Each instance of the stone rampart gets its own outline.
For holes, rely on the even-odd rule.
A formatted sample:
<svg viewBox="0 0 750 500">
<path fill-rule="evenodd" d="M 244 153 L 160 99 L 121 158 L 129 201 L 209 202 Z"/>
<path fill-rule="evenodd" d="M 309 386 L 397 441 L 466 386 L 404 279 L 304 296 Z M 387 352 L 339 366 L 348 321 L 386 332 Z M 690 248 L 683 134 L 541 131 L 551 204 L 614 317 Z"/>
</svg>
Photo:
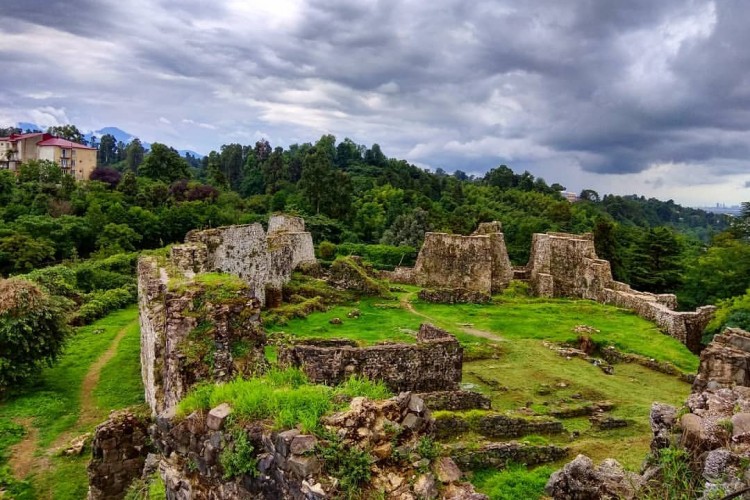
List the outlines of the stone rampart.
<svg viewBox="0 0 750 500">
<path fill-rule="evenodd" d="M 177 283 L 171 283 L 166 269 L 159 266 L 155 257 L 142 257 L 138 264 L 139 302 L 141 330 L 141 368 L 146 400 L 155 415 L 177 404 L 191 386 L 202 380 L 221 381 L 228 380 L 239 374 L 250 375 L 264 370 L 266 364 L 263 351 L 265 335 L 260 326 L 260 304 L 248 287 L 242 286 L 231 292 L 223 289 L 224 283 L 205 284 L 184 277 L 172 278 Z"/>
<path fill-rule="evenodd" d="M 675 312 L 676 298 L 670 294 L 657 294 L 635 291 L 627 284 L 615 281 L 612 276 L 609 261 L 597 258 L 592 234 L 576 235 L 561 233 L 549 233 L 533 235 L 531 255 L 526 269 L 533 295 L 545 297 L 583 298 L 632 310 L 640 316 L 657 324 L 662 331 L 679 340 L 695 353 L 701 350 L 701 338 L 703 330 L 711 319 L 715 308 L 711 306 L 702 307 L 692 312 Z"/>
<path fill-rule="evenodd" d="M 331 345 L 330 341 L 323 345 L 313 343 L 300 343 L 280 348 L 278 355 L 278 362 L 281 367 L 300 367 L 311 381 L 331 385 L 341 383 L 351 375 L 363 375 L 371 379 L 381 380 L 395 392 L 408 391 L 424 392 L 450 390 L 457 390 L 461 379 L 462 361 L 462 349 L 455 338 L 446 332 L 428 324 L 423 324 L 420 328 L 416 344 L 389 344 L 360 348 L 352 342 L 344 341 L 337 345 Z"/>
</svg>

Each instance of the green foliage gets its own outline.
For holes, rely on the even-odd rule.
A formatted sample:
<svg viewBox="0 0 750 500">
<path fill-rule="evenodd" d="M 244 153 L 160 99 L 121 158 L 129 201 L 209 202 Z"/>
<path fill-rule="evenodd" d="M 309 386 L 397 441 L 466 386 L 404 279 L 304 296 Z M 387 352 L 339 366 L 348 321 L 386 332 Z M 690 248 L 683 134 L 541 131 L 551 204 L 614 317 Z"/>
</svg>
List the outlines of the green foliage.
<svg viewBox="0 0 750 500">
<path fill-rule="evenodd" d="M 681 288 L 678 295 L 681 304 L 688 309 L 707 304 L 716 304 L 719 300 L 742 295 L 750 282 L 750 244 L 724 236 L 714 240 L 714 245 L 707 249 L 688 265 L 685 274 L 685 283 Z"/>
<path fill-rule="evenodd" d="M 355 255 L 360 256 L 375 267 L 379 269 L 392 269 L 397 266 L 413 266 L 416 260 L 417 252 L 417 248 L 404 246 L 398 247 L 387 245 L 369 245 L 350 243 L 343 243 L 335 247 L 335 255 L 342 256 L 348 256 Z"/>
<path fill-rule="evenodd" d="M 318 249 L 318 254 L 321 259 L 328 261 L 333 260 L 336 254 L 336 245 L 328 241 L 324 241 L 319 244 Z"/>
<path fill-rule="evenodd" d="M 68 331 L 65 322 L 65 310 L 62 302 L 50 297 L 39 289 L 36 285 L 28 281 L 17 279 L 0 280 L 0 394 L 38 372 L 44 364 L 51 364 L 61 353 Z"/>
<path fill-rule="evenodd" d="M 135 479 L 129 487 L 125 495 L 124 500 L 162 500 L 166 498 L 166 490 L 165 485 L 158 472 L 146 479 Z"/>
<path fill-rule="evenodd" d="M 657 460 L 661 470 L 661 477 L 659 481 L 650 483 L 647 488 L 644 497 L 648 499 L 685 500 L 691 500 L 700 496 L 700 476 L 694 473 L 689 452 L 683 449 L 670 447 L 660 450 Z"/>
<path fill-rule="evenodd" d="M 339 485 L 346 498 L 355 498 L 360 486 L 369 481 L 371 474 L 371 465 L 374 461 L 372 456 L 367 452 L 357 447 L 346 444 L 335 436 L 329 435 L 326 443 L 318 446 L 317 453 L 324 461 L 324 470 L 328 474 L 340 480 Z"/>
<path fill-rule="evenodd" d="M 152 179 L 170 183 L 179 179 L 189 178 L 188 164 L 174 149 L 159 143 L 153 143 L 149 152 L 143 161 L 138 167 L 138 174 Z"/>
<path fill-rule="evenodd" d="M 712 340 L 713 336 L 719 333 L 725 327 L 735 327 L 744 329 L 750 331 L 750 289 L 748 289 L 745 294 L 729 299 L 719 301 L 717 310 L 712 320 L 706 328 L 703 343 L 706 344 Z"/>
<path fill-rule="evenodd" d="M 421 457 L 431 461 L 438 457 L 440 455 L 441 449 L 440 445 L 436 443 L 433 439 L 427 436 L 421 436 L 417 444 L 416 451 Z"/>
<path fill-rule="evenodd" d="M 96 291 L 86 295 L 86 302 L 71 316 L 70 323 L 77 326 L 88 324 L 95 320 L 103 317 L 115 310 L 123 308 L 134 303 L 137 299 L 137 286 L 130 284 L 123 287 L 101 291 Z"/>
<path fill-rule="evenodd" d="M 254 449 L 250 442 L 246 432 L 242 430 L 236 430 L 232 436 L 232 444 L 224 448 L 220 456 L 220 463 L 224 471 L 223 476 L 225 480 L 244 475 L 256 476 L 258 474 L 257 467 L 257 457 L 255 456 Z"/>
</svg>

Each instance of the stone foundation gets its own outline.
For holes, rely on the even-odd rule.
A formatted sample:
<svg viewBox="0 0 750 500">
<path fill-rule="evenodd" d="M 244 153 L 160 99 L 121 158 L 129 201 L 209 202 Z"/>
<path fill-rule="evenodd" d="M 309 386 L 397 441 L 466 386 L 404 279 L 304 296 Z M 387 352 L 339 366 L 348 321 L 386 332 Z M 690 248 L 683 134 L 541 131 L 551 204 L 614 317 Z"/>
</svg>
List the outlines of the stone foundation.
<svg viewBox="0 0 750 500">
<path fill-rule="evenodd" d="M 505 443 L 492 443 L 484 445 L 477 449 L 468 449 L 463 446 L 454 447 L 450 452 L 451 457 L 462 470 L 469 470 L 495 468 L 502 469 L 511 463 L 525 464 L 529 466 L 557 461 L 567 456 L 569 450 L 554 445 L 538 446 L 526 445 L 513 441 Z"/>
<path fill-rule="evenodd" d="M 564 429 L 561 421 L 542 417 L 513 417 L 501 414 L 489 413 L 480 416 L 472 415 L 469 419 L 458 413 L 453 414 L 449 413 L 436 416 L 435 423 L 435 435 L 440 439 L 444 439 L 467 432 L 473 432 L 488 438 L 499 439 L 515 438 L 531 434 L 547 435 L 564 433 Z"/>
<path fill-rule="evenodd" d="M 458 391 L 441 391 L 425 393 L 420 393 L 419 395 L 430 409 L 434 411 L 442 410 L 449 411 L 456 411 L 477 409 L 486 410 L 491 409 L 491 402 L 489 398 L 477 392 L 460 390 Z"/>
<path fill-rule="evenodd" d="M 428 324 L 423 324 L 420 328 L 416 344 L 389 344 L 360 348 L 352 341 L 342 341 L 332 344 L 330 340 L 322 344 L 310 343 L 300 343 L 280 348 L 278 355 L 278 362 L 280 367 L 300 367 L 312 382 L 332 385 L 339 384 L 353 374 L 363 375 L 374 380 L 381 380 L 395 392 L 408 391 L 424 392 L 429 391 L 457 390 L 461 379 L 462 359 L 462 349 L 455 338 L 446 332 Z"/>
</svg>

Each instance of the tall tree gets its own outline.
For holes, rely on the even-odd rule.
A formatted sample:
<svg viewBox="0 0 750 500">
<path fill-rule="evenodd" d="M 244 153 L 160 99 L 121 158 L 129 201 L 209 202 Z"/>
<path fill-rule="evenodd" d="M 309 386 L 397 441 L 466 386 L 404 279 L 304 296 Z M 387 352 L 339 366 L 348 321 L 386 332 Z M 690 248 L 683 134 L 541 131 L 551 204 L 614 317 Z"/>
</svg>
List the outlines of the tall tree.
<svg viewBox="0 0 750 500">
<path fill-rule="evenodd" d="M 82 132 L 74 125 L 68 124 L 69 125 L 52 126 L 47 129 L 47 133 L 81 144 L 86 144 L 86 141 Z"/>
<path fill-rule="evenodd" d="M 101 137 L 99 145 L 97 158 L 100 166 L 107 166 L 117 161 L 117 142 L 115 137 L 110 134 L 106 134 Z"/>
<path fill-rule="evenodd" d="M 153 143 L 150 151 L 138 168 L 138 174 L 156 180 L 160 180 L 164 182 L 169 183 L 179 179 L 189 178 L 189 167 L 187 163 L 179 154 L 175 149 L 159 143 Z"/>
<path fill-rule="evenodd" d="M 144 159 L 145 155 L 145 150 L 138 138 L 134 138 L 125 148 L 125 157 L 127 169 L 136 172 Z"/>
</svg>

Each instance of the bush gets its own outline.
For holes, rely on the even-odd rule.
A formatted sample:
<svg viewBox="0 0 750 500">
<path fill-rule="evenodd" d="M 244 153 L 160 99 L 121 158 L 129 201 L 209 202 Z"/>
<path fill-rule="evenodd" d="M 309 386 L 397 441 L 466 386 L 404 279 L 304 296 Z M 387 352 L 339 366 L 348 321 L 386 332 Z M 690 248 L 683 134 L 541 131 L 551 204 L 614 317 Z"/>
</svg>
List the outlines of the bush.
<svg viewBox="0 0 750 500">
<path fill-rule="evenodd" d="M 328 241 L 324 241 L 319 244 L 318 251 L 319 257 L 324 260 L 328 261 L 333 260 L 336 254 L 336 245 Z"/>
<path fill-rule="evenodd" d="M 68 332 L 65 322 L 66 309 L 62 300 L 47 295 L 36 285 L 28 281 L 15 278 L 0 281 L 0 395 L 9 388 L 27 379 L 34 374 L 44 365 L 53 363 L 61 352 Z"/>
<path fill-rule="evenodd" d="M 386 245 L 371 245 L 351 243 L 341 243 L 336 248 L 336 255 L 343 256 L 358 255 L 378 269 L 386 269 L 391 270 L 397 266 L 405 266 L 410 267 L 415 264 L 417 254 L 417 250 L 413 247 L 402 246 L 397 247 Z"/>
<path fill-rule="evenodd" d="M 93 292 L 86 297 L 86 301 L 72 317 L 70 321 L 71 325 L 80 326 L 88 324 L 95 320 L 105 316 L 115 310 L 120 309 L 134 303 L 137 299 L 137 287 L 131 284 L 123 287 L 109 290 Z"/>
</svg>

